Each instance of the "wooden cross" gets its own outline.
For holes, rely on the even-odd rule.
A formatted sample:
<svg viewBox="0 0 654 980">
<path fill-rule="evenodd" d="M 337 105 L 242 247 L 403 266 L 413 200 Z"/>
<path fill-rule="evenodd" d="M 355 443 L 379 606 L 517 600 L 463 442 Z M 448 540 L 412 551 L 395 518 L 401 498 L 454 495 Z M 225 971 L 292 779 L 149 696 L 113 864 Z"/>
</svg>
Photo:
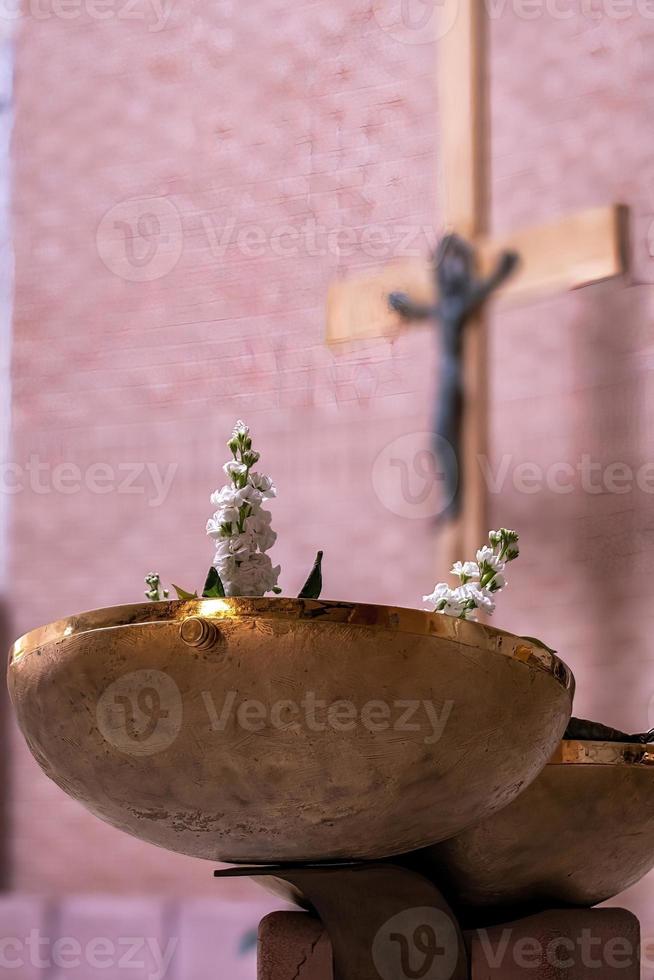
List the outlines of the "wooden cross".
<svg viewBox="0 0 654 980">
<path fill-rule="evenodd" d="M 443 0 L 441 14 L 451 26 L 438 43 L 438 65 L 441 123 L 440 140 L 445 192 L 444 211 L 446 230 L 457 232 L 476 247 L 482 274 L 488 271 L 501 250 L 515 250 L 523 259 L 519 273 L 509 280 L 502 293 L 516 300 L 554 289 L 572 289 L 620 274 L 626 268 L 625 249 L 626 210 L 619 205 L 608 205 L 568 215 L 550 223 L 526 228 L 504 237 L 490 238 L 488 232 L 489 169 L 486 150 L 489 128 L 484 86 L 487 48 L 483 0 Z M 488 528 L 486 492 L 479 460 L 487 451 L 486 335 L 483 312 L 467 327 L 464 346 L 466 399 L 461 450 L 464 482 L 460 515 L 444 530 L 444 572 L 454 558 L 470 558 L 485 539 Z M 433 302 L 433 270 L 429 258 L 393 262 L 377 274 L 341 280 L 331 285 L 328 298 L 327 341 L 332 344 L 397 335 L 402 328 L 401 319 L 388 308 L 388 294 L 394 291 L 408 292 L 417 302 Z"/>
</svg>

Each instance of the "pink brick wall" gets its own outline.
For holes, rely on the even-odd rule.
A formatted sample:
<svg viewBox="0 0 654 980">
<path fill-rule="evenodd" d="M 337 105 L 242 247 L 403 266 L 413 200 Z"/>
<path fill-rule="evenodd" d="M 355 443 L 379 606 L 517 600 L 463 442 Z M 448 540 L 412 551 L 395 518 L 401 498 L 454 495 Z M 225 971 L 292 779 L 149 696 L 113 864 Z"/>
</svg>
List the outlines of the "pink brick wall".
<svg viewBox="0 0 654 980">
<path fill-rule="evenodd" d="M 259 921 L 275 907 L 273 901 L 233 902 L 210 900 L 167 901 L 156 897 L 136 898 L 87 895 L 50 901 L 35 897 L 0 896 L 0 978 L 24 980 L 116 980 L 127 975 L 134 980 L 207 980 L 212 977 L 224 977 L 230 980 L 254 980 L 257 972 L 255 937 Z"/>
<path fill-rule="evenodd" d="M 432 576 L 423 523 L 392 516 L 371 490 L 371 462 L 392 436 L 426 428 L 431 367 L 429 337 L 416 333 L 391 348 L 377 345 L 338 358 L 323 345 L 325 295 L 329 280 L 354 259 L 339 255 L 337 232 L 353 227 L 358 240 L 379 222 L 398 240 L 406 225 L 426 225 L 432 218 L 434 156 L 433 49 L 401 45 L 381 30 L 363 2 L 241 5 L 174 2 L 163 30 L 146 21 L 94 17 L 27 19 L 18 46 L 15 219 L 17 274 L 15 330 L 13 458 L 19 462 L 76 463 L 85 475 L 95 462 L 114 466 L 118 485 L 124 463 L 150 463 L 176 472 L 165 505 L 157 507 L 151 479 L 139 479 L 140 493 L 56 493 L 52 468 L 12 498 L 12 593 L 16 632 L 85 607 L 139 600 L 143 574 L 154 566 L 168 581 L 197 582 L 211 559 L 204 533 L 211 491 L 221 480 L 225 436 L 237 415 L 249 420 L 280 490 L 274 511 L 285 588 L 297 591 L 318 548 L 326 548 L 326 596 L 412 603 Z M 43 779 L 18 738 L 13 739 L 13 884 L 26 890 L 217 891 L 206 865 L 158 852 L 101 825 Z M 160 250 L 150 264 L 129 264 L 121 223 L 142 216 L 124 201 L 147 198 L 140 211 L 161 218 Z M 149 254 L 135 224 L 136 262 Z M 296 255 L 281 255 L 296 234 Z"/>
<path fill-rule="evenodd" d="M 523 531 L 522 577 L 514 576 L 500 616 L 517 631 L 541 636 L 558 649 L 576 673 L 576 713 L 634 732 L 654 727 L 654 661 L 651 600 L 654 565 L 654 500 L 652 486 L 654 387 L 651 352 L 654 264 L 652 260 L 652 148 L 651 143 L 654 22 L 634 9 L 620 20 L 603 15 L 596 6 L 560 19 L 545 15 L 530 22 L 506 13 L 493 27 L 494 221 L 498 229 L 608 201 L 625 201 L 632 209 L 632 275 L 626 284 L 605 283 L 499 314 L 493 323 L 491 345 L 492 441 L 495 472 L 505 462 L 508 474 L 500 493 L 490 498 L 493 521 L 505 520 Z M 640 914 L 649 951 L 646 977 L 652 977 L 654 878 L 648 877 L 618 901 Z M 528 462 L 540 467 L 545 483 L 536 493 L 521 493 L 518 466 Z M 585 486 L 580 470 L 569 483 L 572 493 L 551 489 L 563 474 L 552 466 L 593 467 Z M 619 479 L 630 472 L 611 465 L 623 463 L 630 468 L 633 480 Z"/>
<path fill-rule="evenodd" d="M 28 16 L 18 41 L 15 216 L 17 277 L 13 381 L 13 461 L 48 463 L 49 471 L 22 475 L 24 489 L 11 497 L 11 593 L 16 632 L 82 608 L 138 599 L 144 572 L 155 566 L 167 578 L 197 582 L 211 554 L 202 530 L 218 475 L 225 432 L 237 414 L 249 419 L 281 491 L 274 510 L 284 587 L 293 592 L 317 548 L 327 548 L 325 596 L 413 604 L 433 579 L 432 526 L 412 508 L 397 514 L 397 497 L 373 487 L 377 455 L 394 439 L 409 435 L 395 449 L 413 463 L 414 436 L 429 427 L 433 366 L 431 337 L 423 331 L 335 356 L 323 346 L 325 293 L 330 279 L 349 268 L 384 261 L 412 225 L 419 252 L 429 245 L 420 228 L 434 222 L 438 119 L 434 98 L 435 48 L 381 28 L 380 2 L 333 0 L 304 4 L 171 1 L 161 20 L 145 0 L 128 15 L 117 0 L 102 20 L 80 3 L 77 16 Z M 652 458 L 652 256 L 652 24 L 642 15 L 521 18 L 508 3 L 492 23 L 493 215 L 498 228 L 609 200 L 625 200 L 634 207 L 634 281 L 627 289 L 609 283 L 497 314 L 491 328 L 492 466 L 510 456 L 502 492 L 491 496 L 492 520 L 519 526 L 524 540 L 523 573 L 503 599 L 496 623 L 543 636 L 576 668 L 579 711 L 631 729 L 654 725 L 649 601 L 654 560 L 654 508 L 649 491 L 587 493 L 577 481 L 572 493 L 521 493 L 512 483 L 520 463 L 625 462 L 637 468 Z M 215 893 L 210 866 L 158 852 L 101 825 L 43 779 L 15 734 L 12 740 L 12 883 L 19 890 L 52 892 L 90 890 Z M 117 492 L 129 463 L 173 467 L 173 486 L 161 507 L 150 476 L 140 476 L 136 493 Z M 64 461 L 76 464 L 87 479 L 80 493 L 54 489 Z M 112 492 L 93 493 L 88 469 L 98 462 L 115 468 Z M 647 882 L 633 894 L 632 907 L 646 911 L 654 885 Z"/>
</svg>

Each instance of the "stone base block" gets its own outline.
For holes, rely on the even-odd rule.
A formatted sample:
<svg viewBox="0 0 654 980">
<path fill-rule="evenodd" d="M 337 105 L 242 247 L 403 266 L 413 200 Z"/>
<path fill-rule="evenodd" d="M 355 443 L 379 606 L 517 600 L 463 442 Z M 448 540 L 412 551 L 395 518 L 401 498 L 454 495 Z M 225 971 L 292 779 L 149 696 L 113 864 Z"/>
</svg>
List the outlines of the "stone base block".
<svg viewBox="0 0 654 980">
<path fill-rule="evenodd" d="M 471 980 L 640 980 L 639 957 L 640 931 L 638 920 L 630 913 L 621 909 L 592 909 L 588 910 L 553 910 L 501 925 L 465 932 L 465 939 L 469 954 Z M 330 942 L 321 922 L 304 912 L 274 912 L 260 923 L 259 938 L 258 980 L 334 980 Z M 425 980 L 445 980 L 435 962 L 426 974 L 421 972 L 420 950 L 411 953 L 410 969 L 403 978 L 392 966 L 387 977 L 380 974 L 380 980 L 408 980 L 419 975 Z"/>
</svg>

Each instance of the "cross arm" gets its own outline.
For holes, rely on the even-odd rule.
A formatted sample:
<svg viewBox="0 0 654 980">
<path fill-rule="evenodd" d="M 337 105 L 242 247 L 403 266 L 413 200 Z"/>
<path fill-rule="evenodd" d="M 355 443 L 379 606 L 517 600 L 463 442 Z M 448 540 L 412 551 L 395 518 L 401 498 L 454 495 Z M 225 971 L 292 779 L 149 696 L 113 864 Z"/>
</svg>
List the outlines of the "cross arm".
<svg viewBox="0 0 654 980">
<path fill-rule="evenodd" d="M 504 236 L 479 238 L 475 241 L 482 273 L 489 274 L 500 251 L 518 252 L 521 258 L 521 268 L 508 281 L 501 294 L 507 301 L 518 302 L 553 291 L 576 288 L 626 272 L 626 235 L 627 209 L 620 205 L 606 205 L 567 215 L 554 221 L 522 229 Z M 403 327 L 403 319 L 388 307 L 388 294 L 398 291 L 406 292 L 414 303 L 429 305 L 433 295 L 433 275 L 429 259 L 412 259 L 391 263 L 380 271 L 333 282 L 329 292 L 327 315 L 327 342 L 335 343 L 396 336 Z"/>
<path fill-rule="evenodd" d="M 628 211 L 624 205 L 607 205 L 572 213 L 548 222 L 524 228 L 512 233 L 480 239 L 478 243 L 482 265 L 487 265 L 498 251 L 513 250 L 520 255 L 522 262 L 520 269 L 507 285 L 502 295 L 508 300 L 515 302 L 552 292 L 578 288 L 622 274 L 627 270 L 627 233 Z"/>
</svg>

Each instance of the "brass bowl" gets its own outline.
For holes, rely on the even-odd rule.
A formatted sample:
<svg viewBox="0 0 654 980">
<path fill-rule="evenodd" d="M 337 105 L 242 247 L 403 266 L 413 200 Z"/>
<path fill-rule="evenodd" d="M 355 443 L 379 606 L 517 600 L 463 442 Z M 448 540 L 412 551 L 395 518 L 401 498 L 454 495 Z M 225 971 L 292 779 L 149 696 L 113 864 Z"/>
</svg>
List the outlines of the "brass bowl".
<svg viewBox="0 0 654 980">
<path fill-rule="evenodd" d="M 541 770 L 564 732 L 571 710 L 573 682 L 569 669 L 546 649 L 490 627 L 414 610 L 340 602 L 281 599 L 214 599 L 142 604 L 89 612 L 34 631 L 15 642 L 9 666 L 9 685 L 18 720 L 32 753 L 48 776 L 100 818 L 133 835 L 173 851 L 234 864 L 385 857 L 440 841 L 506 804 Z"/>
<path fill-rule="evenodd" d="M 552 759 L 535 781 L 503 811 L 496 813 L 455 838 L 411 856 L 410 863 L 441 883 L 449 898 L 467 918 L 478 920 L 489 910 L 526 911 L 564 905 L 589 907 L 615 896 L 640 879 L 654 866 L 654 745 L 563 740 Z"/>
</svg>

